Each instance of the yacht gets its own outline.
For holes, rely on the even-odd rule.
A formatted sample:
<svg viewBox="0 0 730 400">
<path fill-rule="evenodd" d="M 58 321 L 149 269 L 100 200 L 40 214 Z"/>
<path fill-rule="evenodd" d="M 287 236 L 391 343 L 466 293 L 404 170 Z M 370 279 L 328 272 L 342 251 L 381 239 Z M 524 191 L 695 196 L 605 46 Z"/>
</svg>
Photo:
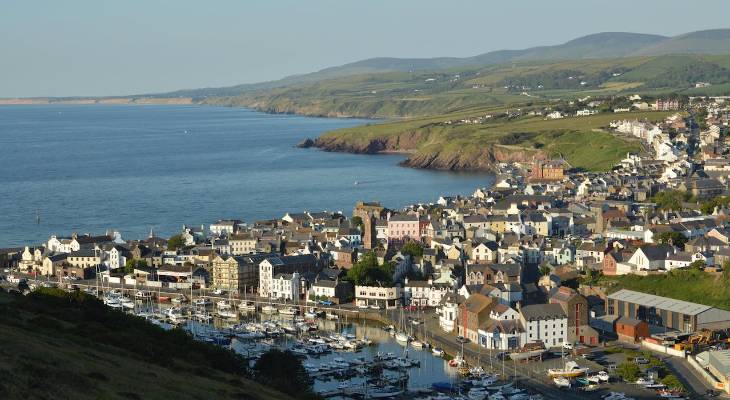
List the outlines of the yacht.
<svg viewBox="0 0 730 400">
<path fill-rule="evenodd" d="M 232 307 L 231 303 L 227 300 L 220 300 L 216 302 L 216 305 L 217 309 L 222 310 L 227 310 L 232 308 Z"/>
<path fill-rule="evenodd" d="M 120 301 L 120 303 L 123 308 L 130 309 L 134 309 L 135 307 L 135 305 L 134 300 L 127 298 L 122 298 Z"/>
<path fill-rule="evenodd" d="M 204 298 L 200 297 L 202 298 L 197 298 L 193 300 L 192 304 L 195 306 L 202 307 L 206 307 L 212 304 L 211 300 L 208 298 Z"/>
<path fill-rule="evenodd" d="M 238 316 L 237 312 L 229 308 L 230 309 L 219 309 L 217 312 L 218 316 L 222 318 L 231 318 L 229 319 L 237 318 Z"/>
<path fill-rule="evenodd" d="M 396 332 L 395 338 L 398 342 L 402 344 L 406 344 L 408 343 L 410 339 L 408 335 L 402 332 L 398 332 L 397 334 Z"/>
<path fill-rule="evenodd" d="M 244 311 L 255 311 L 256 309 L 256 304 L 252 301 L 242 301 L 239 306 L 239 310 Z"/>
<path fill-rule="evenodd" d="M 299 311 L 296 307 L 284 307 L 286 308 L 279 309 L 279 314 L 289 316 L 293 316 L 298 315 Z"/>
<path fill-rule="evenodd" d="M 442 348 L 438 347 L 434 347 L 432 350 L 432 354 L 437 357 L 443 357 L 444 353 L 444 351 Z"/>
<path fill-rule="evenodd" d="M 569 361 L 565 363 L 563 368 L 554 368 L 548 369 L 548 377 L 561 377 L 572 378 L 576 377 L 581 376 L 587 373 L 588 368 L 581 367 L 574 361 Z"/>
<path fill-rule="evenodd" d="M 181 308 L 174 307 L 173 307 L 166 309 L 164 312 L 165 317 L 166 317 L 173 323 L 180 323 L 186 320 L 186 316 Z"/>
<path fill-rule="evenodd" d="M 544 345 L 540 342 L 536 342 L 532 343 L 529 343 L 517 350 L 508 354 L 510 358 L 515 361 L 521 361 L 540 357 L 547 351 Z"/>
<path fill-rule="evenodd" d="M 266 305 L 261 308 L 261 312 L 265 314 L 276 314 L 278 313 L 278 309 L 275 307 L 271 305 Z"/>
</svg>

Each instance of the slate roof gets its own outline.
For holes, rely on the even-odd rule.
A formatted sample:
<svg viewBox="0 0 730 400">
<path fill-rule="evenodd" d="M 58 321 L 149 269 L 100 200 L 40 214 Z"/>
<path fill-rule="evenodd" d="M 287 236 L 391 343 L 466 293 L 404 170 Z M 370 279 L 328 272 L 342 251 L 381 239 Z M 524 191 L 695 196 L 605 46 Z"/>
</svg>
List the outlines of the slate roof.
<svg viewBox="0 0 730 400">
<path fill-rule="evenodd" d="M 550 319 L 568 318 L 560 304 L 535 304 L 522 307 L 520 311 L 524 318 L 528 321 Z"/>
</svg>

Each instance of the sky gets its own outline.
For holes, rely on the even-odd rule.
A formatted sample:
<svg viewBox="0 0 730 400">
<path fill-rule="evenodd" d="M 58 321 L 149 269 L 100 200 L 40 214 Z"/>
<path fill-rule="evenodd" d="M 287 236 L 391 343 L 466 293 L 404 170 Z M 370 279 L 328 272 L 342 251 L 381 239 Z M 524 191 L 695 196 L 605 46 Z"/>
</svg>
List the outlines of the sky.
<svg viewBox="0 0 730 400">
<path fill-rule="evenodd" d="M 583 35 L 608 31 L 622 31 L 673 35 L 699 30 L 727 27 L 730 0 L 703 0 L 691 5 L 684 0 L 643 1 L 545 0 L 504 1 L 474 0 L 207 0 L 2 0 L 0 11 L 0 98 L 55 96 L 94 96 L 156 93 L 188 88 L 215 87 L 271 80 L 377 56 L 409 57 L 470 56 L 494 50 L 513 49 L 561 43 Z M 703 11 L 687 14 L 688 9 Z"/>
</svg>

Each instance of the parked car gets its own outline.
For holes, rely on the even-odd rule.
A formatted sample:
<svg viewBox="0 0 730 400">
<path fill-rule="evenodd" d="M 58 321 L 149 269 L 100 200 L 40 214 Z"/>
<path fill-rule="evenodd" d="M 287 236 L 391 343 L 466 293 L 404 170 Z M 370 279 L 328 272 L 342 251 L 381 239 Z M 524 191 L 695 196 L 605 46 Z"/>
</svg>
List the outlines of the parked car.
<svg viewBox="0 0 730 400">
<path fill-rule="evenodd" d="M 574 348 L 574 347 L 573 343 L 568 342 L 564 342 L 562 346 L 565 349 L 569 350 L 573 350 Z"/>
<path fill-rule="evenodd" d="M 319 302 L 321 303 L 319 304 L 326 306 L 331 306 L 335 304 L 330 300 L 323 300 Z"/>
<path fill-rule="evenodd" d="M 457 336 L 456 340 L 460 343 L 468 343 L 469 341 L 468 339 L 462 336 Z"/>
<path fill-rule="evenodd" d="M 413 305 L 407 305 L 402 308 L 407 311 L 415 311 L 419 308 L 417 306 Z"/>
<path fill-rule="evenodd" d="M 649 364 L 649 360 L 643 357 L 636 357 L 634 360 L 635 363 L 638 364 L 644 365 L 645 364 Z"/>
<path fill-rule="evenodd" d="M 219 289 L 215 289 L 213 292 L 214 295 L 222 295 L 226 293 L 223 290 Z"/>
</svg>

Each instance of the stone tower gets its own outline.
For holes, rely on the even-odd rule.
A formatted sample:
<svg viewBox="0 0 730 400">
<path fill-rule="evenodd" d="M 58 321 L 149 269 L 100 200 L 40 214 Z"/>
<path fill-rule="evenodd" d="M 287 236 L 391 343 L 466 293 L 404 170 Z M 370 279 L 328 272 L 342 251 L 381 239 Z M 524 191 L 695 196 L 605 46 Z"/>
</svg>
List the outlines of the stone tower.
<svg viewBox="0 0 730 400">
<path fill-rule="evenodd" d="M 367 213 L 367 215 L 363 219 L 364 228 L 363 237 L 363 245 L 366 250 L 371 250 L 376 247 L 377 241 L 377 236 L 375 226 L 375 217 L 371 213 Z"/>
</svg>

